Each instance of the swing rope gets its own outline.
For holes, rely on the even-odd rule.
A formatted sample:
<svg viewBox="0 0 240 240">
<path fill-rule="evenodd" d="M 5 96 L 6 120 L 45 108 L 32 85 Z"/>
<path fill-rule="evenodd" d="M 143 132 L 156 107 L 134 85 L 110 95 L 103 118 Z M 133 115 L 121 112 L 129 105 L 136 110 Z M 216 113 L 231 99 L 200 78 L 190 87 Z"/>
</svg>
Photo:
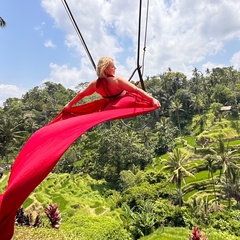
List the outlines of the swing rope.
<svg viewBox="0 0 240 240">
<path fill-rule="evenodd" d="M 145 91 L 144 81 L 143 81 L 140 65 L 140 49 L 141 41 L 140 43 L 141 39 L 141 20 L 142 16 L 141 18 L 142 8 L 142 0 L 140 0 L 139 7 L 139 16 L 138 31 L 138 42 L 137 57 L 137 68 L 139 77 L 141 84 L 143 90 Z"/>
<path fill-rule="evenodd" d="M 82 44 L 90 60 L 94 69 L 96 70 L 96 66 L 94 61 L 89 50 L 81 32 L 77 24 L 69 7 L 66 1 L 67 0 L 62 0 L 62 2 L 69 17 L 74 27 L 76 32 L 79 37 Z"/>
<path fill-rule="evenodd" d="M 149 10 L 149 0 L 147 2 L 147 6 L 145 24 L 144 43 L 142 61 L 142 66 L 140 66 L 140 51 L 141 41 L 140 43 L 141 37 L 141 32 L 142 8 L 142 0 L 140 0 L 139 9 L 139 14 L 138 33 L 138 40 L 137 59 L 137 67 L 132 74 L 129 80 L 133 77 L 136 71 L 138 71 L 139 78 L 141 83 L 141 86 L 144 91 L 146 91 L 142 75 L 143 75 L 144 69 L 145 55 L 146 51 L 147 39 L 148 22 Z M 150 121 L 149 121 L 139 128 L 134 128 L 128 125 L 121 119 L 120 121 L 121 121 L 124 126 L 134 131 L 139 131 L 145 129 L 148 125 Z M 142 73 L 141 70 L 140 70 L 142 67 Z"/>
<path fill-rule="evenodd" d="M 146 53 L 147 41 L 147 36 L 148 26 L 149 10 L 149 0 L 147 2 L 146 17 L 145 22 L 145 26 L 144 41 L 143 53 L 142 62 L 142 76 L 144 72 L 145 55 Z"/>
</svg>

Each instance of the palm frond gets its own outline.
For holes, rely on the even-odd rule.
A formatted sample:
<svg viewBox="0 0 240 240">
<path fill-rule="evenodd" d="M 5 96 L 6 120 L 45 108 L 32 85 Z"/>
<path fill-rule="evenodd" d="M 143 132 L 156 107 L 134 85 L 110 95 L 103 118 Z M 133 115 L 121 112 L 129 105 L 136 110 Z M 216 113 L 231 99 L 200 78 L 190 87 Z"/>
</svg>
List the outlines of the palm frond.
<svg viewBox="0 0 240 240">
<path fill-rule="evenodd" d="M 0 27 L 5 27 L 6 25 L 6 23 L 2 17 L 0 17 Z"/>
</svg>

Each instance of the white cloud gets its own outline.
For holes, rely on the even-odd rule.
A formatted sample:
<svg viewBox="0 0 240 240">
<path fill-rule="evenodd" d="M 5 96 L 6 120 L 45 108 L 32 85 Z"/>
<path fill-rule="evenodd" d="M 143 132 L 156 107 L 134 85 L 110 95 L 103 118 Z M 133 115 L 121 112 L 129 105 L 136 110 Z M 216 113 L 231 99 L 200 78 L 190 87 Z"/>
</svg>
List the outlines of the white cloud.
<svg viewBox="0 0 240 240">
<path fill-rule="evenodd" d="M 82 58 L 80 63 L 80 67 L 78 68 L 74 67 L 70 67 L 66 64 L 62 65 L 60 65 L 52 63 L 49 65 L 50 69 L 50 77 L 44 79 L 42 83 L 49 81 L 49 82 L 60 83 L 65 87 L 74 90 L 79 83 L 88 82 L 92 81 L 92 80 L 96 79 L 96 75 L 95 71 L 88 61 L 84 58 Z M 117 68 L 116 72 L 118 76 L 119 71 L 120 72 L 126 76 L 126 78 L 130 77 L 124 67 L 119 63 L 117 63 Z"/>
<path fill-rule="evenodd" d="M 203 74 L 207 69 L 212 70 L 210 69 L 215 68 L 220 67 L 218 68 L 226 67 L 226 65 L 214 62 L 207 62 L 204 64 L 203 65 L 201 70 Z"/>
<path fill-rule="evenodd" d="M 53 40 L 47 40 L 46 42 L 45 40 L 44 46 L 47 48 L 56 48 L 56 45 L 51 41 Z"/>
<path fill-rule="evenodd" d="M 34 30 L 38 31 L 39 33 L 40 31 L 40 35 L 43 36 L 44 32 L 43 34 L 44 30 L 44 28 L 46 24 L 45 22 L 42 22 L 40 25 L 35 27 Z"/>
<path fill-rule="evenodd" d="M 22 96 L 26 91 L 27 90 L 23 89 L 22 88 L 15 85 L 5 84 L 0 84 L 0 106 L 3 106 L 3 104 L 7 98 L 13 98 L 18 97 L 16 98 L 21 98 Z"/>
<path fill-rule="evenodd" d="M 235 68 L 239 70 L 240 70 L 240 51 L 238 52 L 236 52 L 232 57 L 230 61 L 234 67 Z"/>
<path fill-rule="evenodd" d="M 240 2 L 233 0 L 212 1 L 206 0 L 201 1 L 183 0 L 162 1 L 156 0 L 151 0 L 150 3 L 148 27 L 147 47 L 145 65 L 145 71 L 146 75 L 154 75 L 165 71 L 169 67 L 178 71 L 184 69 L 189 71 L 189 67 L 208 62 L 208 56 L 213 56 L 223 50 L 225 41 L 240 37 L 240 22 L 238 19 L 240 8 Z M 130 59 L 136 59 L 138 24 L 138 13 L 139 7 L 136 1 L 127 0 L 123 1 L 115 0 L 108 1 L 104 0 L 84 0 L 80 2 L 77 0 L 69 0 L 68 4 L 91 53 L 94 60 L 102 56 L 108 55 L 114 57 L 125 69 L 130 74 L 136 66 L 128 65 Z M 70 20 L 66 20 L 67 15 L 63 6 L 58 0 L 42 0 L 42 6 L 54 19 L 57 27 L 63 29 L 66 33 L 66 45 L 79 53 L 79 57 L 84 58 L 88 61 L 86 54 L 75 32 Z M 144 5 L 142 9 L 142 16 L 146 17 L 146 6 Z M 142 24 L 142 34 L 144 30 L 144 18 Z"/>
<path fill-rule="evenodd" d="M 51 72 L 49 77 L 43 80 L 43 82 L 47 82 L 48 81 L 56 83 L 60 83 L 67 88 L 74 89 L 79 83 L 88 81 L 85 79 L 89 79 L 93 80 L 95 77 L 95 71 L 91 70 L 87 64 L 88 63 L 82 62 L 82 66 L 85 65 L 85 67 L 80 68 L 83 70 L 79 70 L 75 67 L 70 68 L 68 65 L 59 65 L 52 63 L 50 65 Z"/>
</svg>

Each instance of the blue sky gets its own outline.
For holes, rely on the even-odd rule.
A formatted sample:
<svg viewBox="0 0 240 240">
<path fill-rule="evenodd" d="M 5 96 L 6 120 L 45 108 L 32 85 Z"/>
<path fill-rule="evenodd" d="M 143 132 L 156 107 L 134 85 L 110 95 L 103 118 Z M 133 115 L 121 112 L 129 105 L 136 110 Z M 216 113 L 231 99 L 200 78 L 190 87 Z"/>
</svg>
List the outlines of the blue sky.
<svg viewBox="0 0 240 240">
<path fill-rule="evenodd" d="M 74 89 L 78 83 L 89 81 L 95 78 L 95 72 L 67 15 L 61 0 L 27 0 L 23 1 L 15 0 L 2 0 L 0 4 L 0 15 L 7 23 L 6 27 L 0 29 L 0 107 L 8 97 L 19 97 L 33 87 L 42 85 L 45 80 L 63 84 L 65 87 Z M 236 69 L 240 69 L 240 1 L 232 0 L 211 1 L 207 0 L 196 1 L 188 0 L 150 0 L 146 58 L 144 75 L 151 76 L 165 72 L 169 67 L 174 71 L 184 72 L 189 78 L 195 67 L 204 73 L 207 68 L 232 66 Z M 117 67 L 117 74 L 126 78 L 130 76 L 136 65 L 136 57 L 139 1 L 129 0 L 67 0 L 69 5 L 87 44 L 96 64 L 100 56 L 110 56 L 115 59 Z M 143 1 L 143 18 L 146 11 L 145 1 Z"/>
</svg>

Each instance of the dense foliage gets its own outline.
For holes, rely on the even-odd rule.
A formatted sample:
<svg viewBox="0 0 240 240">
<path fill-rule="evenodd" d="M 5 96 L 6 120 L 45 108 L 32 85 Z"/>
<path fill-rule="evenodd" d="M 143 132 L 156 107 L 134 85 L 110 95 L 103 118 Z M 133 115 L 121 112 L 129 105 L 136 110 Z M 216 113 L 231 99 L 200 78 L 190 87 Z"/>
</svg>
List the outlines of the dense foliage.
<svg viewBox="0 0 240 240">
<path fill-rule="evenodd" d="M 239 148 L 240 143 L 239 134 L 240 72 L 230 67 L 207 70 L 205 76 L 195 68 L 189 80 L 183 73 L 169 71 L 158 76 L 149 77 L 145 82 L 146 90 L 161 102 L 162 107 L 153 113 L 122 121 L 112 121 L 101 124 L 93 128 L 76 141 L 62 157 L 53 172 L 57 175 L 67 174 L 68 178 L 63 181 L 59 181 L 59 189 L 54 192 L 49 191 L 53 186 L 57 187 L 57 182 L 47 187 L 47 192 L 56 198 L 54 202 L 58 203 L 62 212 L 63 205 L 66 205 L 62 226 L 66 223 L 66 231 L 80 222 L 86 227 L 75 229 L 78 236 L 95 239 L 137 239 L 151 234 L 164 227 L 183 227 L 190 230 L 195 227 L 219 229 L 223 232 L 238 236 L 240 232 L 240 178 L 239 165 L 240 161 Z M 5 166 L 11 164 L 22 146 L 32 133 L 53 119 L 67 102 L 77 93 L 65 88 L 60 84 L 46 82 L 43 86 L 35 87 L 20 98 L 8 98 L 0 110 L 0 153 L 1 157 L 0 166 Z M 83 203 L 78 198 L 69 202 L 61 190 L 66 184 L 76 196 L 80 191 L 85 196 L 88 187 L 79 185 L 81 181 L 87 181 L 92 190 L 97 190 L 102 199 L 92 204 L 98 204 L 94 208 L 99 214 L 89 216 L 86 205 L 92 208 L 90 201 Z M 85 229 L 100 229 L 100 226 L 105 226 L 105 230 L 98 230 L 99 238 Z M 46 199 L 50 196 L 44 195 L 40 197 L 35 196 L 41 204 L 47 204 Z M 25 203 L 26 207 L 32 207 L 36 202 L 28 199 Z M 74 182 L 69 182 L 71 178 L 79 182 L 75 189 Z M 83 101 L 91 100 L 99 96 L 95 95 Z M 78 86 L 78 90 L 85 87 L 85 83 Z M 86 210 L 80 213 L 79 208 Z M 140 128 L 147 123 L 146 128 Z M 81 213 L 81 220 L 77 215 Z M 57 201 L 63 201 L 62 205 Z M 86 232 L 82 234 L 83 228 Z M 229 108 L 224 110 L 224 106 Z"/>
</svg>

